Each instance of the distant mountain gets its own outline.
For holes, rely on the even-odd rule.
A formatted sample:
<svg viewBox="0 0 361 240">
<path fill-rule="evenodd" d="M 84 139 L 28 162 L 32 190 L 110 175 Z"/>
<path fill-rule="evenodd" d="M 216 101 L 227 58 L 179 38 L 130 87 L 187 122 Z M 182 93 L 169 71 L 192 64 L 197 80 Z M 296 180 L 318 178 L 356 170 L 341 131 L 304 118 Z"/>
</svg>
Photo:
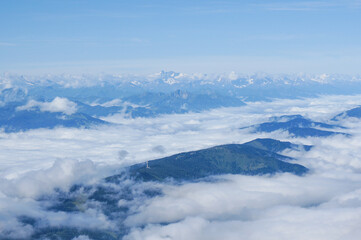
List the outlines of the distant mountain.
<svg viewBox="0 0 361 240">
<path fill-rule="evenodd" d="M 227 174 L 243 174 L 248 175 L 271 174 L 279 172 L 289 172 L 294 174 L 301 175 L 307 172 L 307 168 L 297 164 L 293 164 L 279 160 L 288 158 L 274 152 L 265 150 L 251 146 L 253 144 L 231 144 L 218 146 L 202 150 L 182 153 L 160 159 L 149 161 L 149 168 L 144 164 L 140 164 L 134 165 L 129 168 L 129 176 L 146 181 L 162 181 L 169 178 L 182 181 L 199 179 L 214 175 Z M 114 176 L 107 179 L 110 180 L 115 179 L 120 176 Z"/>
<path fill-rule="evenodd" d="M 122 112 L 122 111 L 127 108 L 124 106 L 109 106 L 95 105 L 91 105 L 83 103 L 79 101 L 74 100 L 74 104 L 75 102 L 77 105 L 77 112 L 89 115 L 89 116 L 96 117 L 106 116 L 116 114 Z"/>
<path fill-rule="evenodd" d="M 57 98 L 65 98 L 70 100 L 78 105 L 78 112 L 94 117 L 106 116 L 121 113 L 126 117 L 154 117 L 163 114 L 168 114 L 194 112 L 198 112 L 221 107 L 236 107 L 246 105 L 239 97 L 232 96 L 227 93 L 220 94 L 213 91 L 190 91 L 177 89 L 170 92 L 167 86 L 158 87 L 160 83 L 150 86 L 148 85 L 141 87 L 134 83 L 130 82 L 115 85 L 107 82 L 100 86 L 65 87 L 55 83 L 48 83 L 45 85 L 32 85 L 0 89 L 0 104 L 6 105 L 13 102 L 24 102 L 32 100 L 40 102 L 50 102 Z"/>
<path fill-rule="evenodd" d="M 92 75 L 65 75 L 25 76 L 6 74 L 0 75 L 0 91 L 8 91 L 8 99 L 15 97 L 15 95 L 9 94 L 12 91 L 18 91 L 17 99 L 22 97 L 20 91 L 26 94 L 26 96 L 35 99 L 43 98 L 47 100 L 57 97 L 74 98 L 79 101 L 86 103 L 97 101 L 106 102 L 118 98 L 122 99 L 127 97 L 139 95 L 146 92 L 157 93 L 170 93 L 179 90 L 196 94 L 214 94 L 239 98 L 248 101 L 270 100 L 273 98 L 286 98 L 315 97 L 321 94 L 357 94 L 361 86 L 361 76 L 356 76 L 333 74 L 266 74 L 260 73 L 243 75 L 232 72 L 228 74 L 188 74 L 162 71 L 158 73 L 149 75 L 112 75 L 108 74 Z"/>
<path fill-rule="evenodd" d="M 20 102 L 25 100 L 27 96 L 27 91 L 17 87 L 14 88 L 10 88 L 4 89 L 1 91 L 0 92 L 0 101 L 5 103 L 10 102 Z"/>
<path fill-rule="evenodd" d="M 351 117 L 356 118 L 361 118 L 361 106 L 354 108 L 341 113 L 332 118 L 333 121 L 334 119 L 334 121 L 342 119 Z"/>
<path fill-rule="evenodd" d="M 197 94 L 185 91 L 178 90 L 170 93 L 159 93 L 147 92 L 143 94 L 124 98 L 125 101 L 138 105 L 138 107 L 128 107 L 126 113 L 131 114 L 132 117 L 152 117 L 161 114 L 183 113 L 190 112 L 198 112 L 215 108 L 224 107 L 233 107 L 244 106 L 246 103 L 235 97 L 226 96 L 213 93 L 214 94 Z"/>
<path fill-rule="evenodd" d="M 271 132 L 280 130 L 283 131 L 288 131 L 292 135 L 299 137 L 325 137 L 334 135 L 338 134 L 349 135 L 344 133 L 339 132 L 331 131 L 330 130 L 338 128 L 342 128 L 341 126 L 335 125 L 326 124 L 321 122 L 315 122 L 309 119 L 307 119 L 300 115 L 283 115 L 285 116 L 269 118 L 271 121 L 252 126 L 254 132 Z M 329 130 L 323 130 L 325 129 L 331 129 Z"/>
<path fill-rule="evenodd" d="M 303 150 L 307 151 L 311 150 L 312 146 L 308 145 L 302 145 L 294 144 L 290 142 L 285 142 L 269 138 L 265 138 L 261 139 L 260 138 L 243 144 L 264 150 L 277 153 L 281 152 L 287 149 L 290 149 L 298 151 Z"/>
<path fill-rule="evenodd" d="M 170 93 L 146 93 L 130 96 L 123 99 L 115 99 L 105 102 L 99 102 L 98 100 L 91 104 L 84 103 L 78 100 L 76 96 L 69 98 L 60 97 L 48 98 L 43 96 L 35 99 L 27 98 L 25 92 L 18 89 L 5 89 L 2 96 L 3 102 L 0 106 L 0 128 L 2 128 L 7 132 L 25 131 L 30 129 L 43 128 L 53 128 L 57 126 L 70 127 L 83 127 L 88 128 L 95 125 L 104 124 L 108 124 L 104 121 L 97 118 L 120 113 L 125 117 L 155 117 L 161 114 L 168 114 L 194 112 L 198 112 L 215 108 L 241 106 L 245 105 L 240 99 L 233 97 L 223 96 L 216 94 L 196 94 L 178 90 Z M 70 111 L 66 109 L 70 109 L 71 113 L 64 114 L 62 111 Z M 103 96 L 108 96 L 105 92 Z"/>
<path fill-rule="evenodd" d="M 26 110 L 17 110 L 18 107 L 22 105 L 22 103 L 12 103 L 0 108 L 0 128 L 4 129 L 5 132 L 9 132 L 26 131 L 31 129 L 44 128 L 64 127 L 89 128 L 96 125 L 105 124 L 109 124 L 108 122 L 92 117 L 86 114 L 81 113 L 65 114 L 61 112 L 57 112 L 41 111 L 38 108 Z"/>
</svg>

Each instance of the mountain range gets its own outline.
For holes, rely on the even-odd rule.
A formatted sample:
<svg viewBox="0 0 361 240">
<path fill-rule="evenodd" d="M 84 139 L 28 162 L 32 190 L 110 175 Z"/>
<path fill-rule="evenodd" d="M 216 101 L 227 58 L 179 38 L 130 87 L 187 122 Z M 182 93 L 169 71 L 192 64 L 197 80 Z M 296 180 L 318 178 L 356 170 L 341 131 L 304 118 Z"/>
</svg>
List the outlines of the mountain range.
<svg viewBox="0 0 361 240">
<path fill-rule="evenodd" d="M 179 90 L 191 92 L 196 94 L 200 93 L 205 94 L 213 93 L 221 95 L 234 97 L 249 101 L 269 100 L 273 98 L 286 98 L 315 97 L 321 94 L 357 94 L 361 86 L 361 76 L 355 75 L 355 76 L 335 74 L 266 74 L 262 73 L 243 75 L 232 72 L 228 74 L 188 74 L 163 71 L 159 73 L 148 75 L 112 75 L 108 74 L 96 75 L 59 75 L 29 76 L 5 74 L 0 75 L 0 91 L 16 91 L 19 93 L 17 97 L 24 98 L 25 96 L 35 98 L 44 97 L 45 101 L 56 97 L 75 98 L 84 103 L 96 101 L 105 102 L 118 98 L 130 97 L 148 92 L 163 93 L 170 93 Z M 14 95 L 8 92 L 8 96 Z"/>
<path fill-rule="evenodd" d="M 71 75 L 23 76 L 6 74 L 0 75 L 0 125 L 6 132 L 17 131 L 24 131 L 37 128 L 53 128 L 58 126 L 69 127 L 83 127 L 87 128 L 95 125 L 108 124 L 100 118 L 120 113 L 124 118 L 155 117 L 164 114 L 179 114 L 191 112 L 198 112 L 223 107 L 235 107 L 244 106 L 246 102 L 258 100 L 267 101 L 273 98 L 288 98 L 311 97 L 320 94 L 351 94 L 361 87 L 361 76 L 331 75 L 269 75 L 265 74 L 239 75 L 232 73 L 228 75 L 187 74 L 163 71 L 160 73 L 146 76 L 130 75 Z M 329 136 L 341 133 L 332 131 L 328 125 L 308 120 L 299 116 L 286 121 L 273 119 L 268 122 L 255 126 L 255 132 L 269 132 L 279 130 L 287 131 L 294 136 Z M 58 98 L 71 103 L 75 110 L 69 115 L 57 110 L 53 103 Z M 333 120 L 348 116 L 355 117 L 360 116 L 360 109 L 356 108 L 337 115 Z M 39 105 L 50 105 L 55 107 L 47 111 L 34 107 L 27 109 L 23 107 L 35 102 Z"/>
</svg>

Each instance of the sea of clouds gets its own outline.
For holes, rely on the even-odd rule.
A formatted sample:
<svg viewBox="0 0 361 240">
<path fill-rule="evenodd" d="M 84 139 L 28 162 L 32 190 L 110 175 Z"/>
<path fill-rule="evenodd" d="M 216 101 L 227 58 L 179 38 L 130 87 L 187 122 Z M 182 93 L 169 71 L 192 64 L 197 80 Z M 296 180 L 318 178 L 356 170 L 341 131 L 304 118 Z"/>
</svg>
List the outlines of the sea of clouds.
<svg viewBox="0 0 361 240">
<path fill-rule="evenodd" d="M 56 128 L 52 130 L 42 129 L 16 133 L 0 133 L 0 237 L 17 238 L 27 238 L 36 230 L 34 226 L 18 222 L 18 216 L 25 215 L 43 220 L 35 227 L 51 226 L 68 226 L 113 229 L 117 227 L 116 221 L 108 219 L 99 209 L 91 209 L 78 213 L 71 213 L 47 211 L 38 200 L 44 196 L 51 196 L 58 190 L 66 191 L 75 183 L 93 184 L 103 178 L 117 173 L 126 166 L 186 151 L 196 150 L 227 143 L 243 143 L 258 138 L 271 138 L 316 146 L 309 152 L 285 150 L 284 154 L 294 157 L 294 161 L 311 169 L 310 173 L 303 177 L 287 174 L 277 174 L 273 176 L 252 176 L 232 175 L 218 176 L 222 181 L 210 182 L 197 182 L 182 184 L 154 183 L 164 194 L 133 204 L 131 213 L 124 222 L 130 230 L 124 239 L 304 239 L 361 239 L 361 126 L 356 119 L 341 120 L 340 124 L 345 127 L 344 132 L 351 133 L 352 137 L 338 135 L 326 138 L 294 138 L 283 132 L 255 134 L 239 128 L 267 121 L 269 117 L 290 114 L 301 114 L 316 121 L 327 121 L 337 114 L 361 104 L 361 95 L 355 96 L 322 96 L 317 98 L 290 100 L 275 100 L 271 102 L 255 102 L 239 108 L 223 108 L 205 112 L 162 116 L 155 118 L 126 119 L 119 115 L 110 116 L 103 119 L 118 124 L 91 129 Z M 146 188 L 149 183 L 133 187 Z M 89 239 L 84 235 L 75 239 Z"/>
</svg>

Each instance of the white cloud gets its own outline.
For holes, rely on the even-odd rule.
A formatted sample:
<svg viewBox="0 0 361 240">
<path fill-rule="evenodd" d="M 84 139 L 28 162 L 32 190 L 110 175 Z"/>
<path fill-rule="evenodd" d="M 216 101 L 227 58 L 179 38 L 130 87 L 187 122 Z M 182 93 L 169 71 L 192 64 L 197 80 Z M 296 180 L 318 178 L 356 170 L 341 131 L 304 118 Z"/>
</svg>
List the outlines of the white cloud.
<svg viewBox="0 0 361 240">
<path fill-rule="evenodd" d="M 85 235 L 81 235 L 77 237 L 72 239 L 73 240 L 92 240 L 87 236 Z"/>
<path fill-rule="evenodd" d="M 299 240 L 308 239 L 325 239 L 329 240 L 346 239 L 351 239 L 355 240 L 359 238 L 360 232 L 358 225 L 361 219 L 360 215 L 361 209 L 343 209 L 340 211 L 331 211 L 323 210 L 315 211 L 294 207 L 282 206 L 282 207 L 266 210 L 262 219 L 253 221 L 231 220 L 227 220 L 223 221 L 219 220 L 209 220 L 199 217 L 188 218 L 182 221 L 165 226 L 157 225 L 150 225 L 142 229 L 135 229 L 125 238 L 126 240 L 155 239 L 189 240 L 204 239 L 214 240 L 221 239 L 233 240 L 244 239 L 254 240 L 263 239 L 268 240 L 291 239 Z"/>
<path fill-rule="evenodd" d="M 65 191 L 73 184 L 80 181 L 89 176 L 95 175 L 96 171 L 96 168 L 93 162 L 89 161 L 84 161 L 80 162 L 75 160 L 57 160 L 51 168 L 43 170 L 29 172 L 20 178 L 9 180 L 2 180 L 0 183 L 0 191 L 8 196 L 31 198 L 35 198 L 47 193 L 51 193 L 55 187 Z"/>
<path fill-rule="evenodd" d="M 41 110 L 39 111 L 48 112 L 62 112 L 68 115 L 70 115 L 76 113 L 77 109 L 77 104 L 65 98 L 57 97 L 50 102 L 41 102 L 33 100 L 29 100 L 27 104 L 23 106 L 17 107 L 16 111 L 27 110 L 31 110 L 35 108 L 39 108 Z"/>
<path fill-rule="evenodd" d="M 84 228 L 109 229 L 115 229 L 115 224 L 110 221 L 104 214 L 96 210 L 88 210 L 76 214 L 72 213 L 68 213 L 60 211 L 56 212 L 47 210 L 46 206 L 49 202 L 38 201 L 28 198 L 6 197 L 0 195 L 0 209 L 1 213 L 0 218 L 0 239 L 30 239 L 30 235 L 39 227 L 58 227 L 63 226 Z M 28 224 L 24 224 L 19 220 L 18 216 L 25 216 L 33 218 L 38 221 L 35 227 Z"/>
<path fill-rule="evenodd" d="M 181 186 L 166 186 L 163 188 L 164 192 L 164 196 L 153 199 L 141 206 L 137 214 L 129 217 L 126 222 L 130 226 L 139 226 L 148 223 L 153 223 L 176 222 L 184 219 L 188 217 L 201 217 L 212 220 L 217 219 L 234 219 L 251 220 L 255 218 L 259 218 L 263 211 L 275 207 L 284 205 L 305 208 L 312 206 L 317 206 L 331 200 L 336 196 L 342 195 L 361 187 L 360 183 L 361 177 L 353 174 L 349 174 L 353 177 L 358 179 L 351 180 L 344 176 L 340 179 L 315 174 L 311 174 L 305 178 L 287 174 L 282 174 L 273 177 L 241 176 L 226 176 L 227 181 L 223 181 L 216 183 L 194 183 Z"/>
<path fill-rule="evenodd" d="M 120 99 L 115 99 L 110 101 L 109 101 L 102 104 L 99 106 L 107 107 L 120 106 L 124 105 L 123 101 Z"/>
<path fill-rule="evenodd" d="M 24 235 L 31 234 L 33 228 L 19 224 L 15 218 L 19 213 L 47 219 L 49 225 L 103 226 L 114 228 L 114 223 L 97 210 L 77 214 L 46 212 L 35 199 L 42 194 L 51 193 L 54 188 L 67 189 L 74 182 L 86 182 L 100 178 L 111 169 L 173 154 L 184 151 L 189 151 L 227 143 L 242 143 L 258 137 L 270 137 L 299 143 L 316 145 L 310 152 L 287 151 L 286 154 L 297 158 L 296 162 L 309 167 L 312 171 L 303 178 L 289 174 L 281 174 L 274 176 L 223 176 L 223 181 L 212 183 L 192 183 L 174 186 L 170 184 L 158 184 L 165 194 L 135 204 L 131 209 L 133 214 L 127 218 L 126 223 L 132 229 L 126 239 L 302 239 L 357 239 L 360 235 L 359 224 L 361 220 L 361 152 L 359 146 L 361 139 L 361 128 L 359 122 L 345 120 L 341 123 L 351 129 L 344 130 L 355 135 L 350 138 L 339 136 L 328 138 L 292 138 L 285 133 L 275 133 L 253 134 L 238 128 L 266 121 L 270 116 L 288 114 L 301 114 L 318 121 L 326 121 L 338 113 L 358 105 L 361 101 L 361 96 L 323 96 L 319 98 L 291 100 L 276 100 L 272 102 L 255 102 L 243 107 L 218 109 L 201 113 L 192 113 L 181 115 L 166 115 L 151 119 L 125 119 L 117 115 L 111 117 L 112 121 L 122 124 L 117 126 L 105 126 L 98 129 L 68 129 L 64 128 L 35 130 L 21 133 L 0 133 L 0 213 L 0 227 L 4 229 L 21 229 Z M 123 201 L 118 204 L 128 206 L 129 202 Z"/>
</svg>

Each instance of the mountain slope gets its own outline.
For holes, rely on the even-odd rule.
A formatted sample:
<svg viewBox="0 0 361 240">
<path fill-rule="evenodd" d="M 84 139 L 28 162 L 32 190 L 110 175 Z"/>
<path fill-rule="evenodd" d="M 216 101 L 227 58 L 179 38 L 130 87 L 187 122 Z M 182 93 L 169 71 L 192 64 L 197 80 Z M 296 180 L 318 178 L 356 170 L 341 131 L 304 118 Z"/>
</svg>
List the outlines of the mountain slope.
<svg viewBox="0 0 361 240">
<path fill-rule="evenodd" d="M 187 152 L 178 154 L 160 159 L 149 161 L 149 168 L 144 164 L 138 164 L 134 165 L 129 168 L 129 175 L 143 181 L 162 181 L 169 178 L 182 181 L 187 180 L 193 180 L 214 175 L 227 174 L 243 174 L 247 175 L 272 174 L 279 172 L 287 172 L 299 175 L 305 174 L 308 169 L 300 165 L 286 162 L 279 160 L 287 157 L 268 151 L 253 147 L 246 144 L 227 144 L 197 151 Z M 115 176 L 108 178 L 109 182 L 121 176 Z"/>
<path fill-rule="evenodd" d="M 320 122 L 315 122 L 309 119 L 307 119 L 300 115 L 284 115 L 286 116 L 276 117 L 270 118 L 271 121 L 251 126 L 245 128 L 254 128 L 253 132 L 271 132 L 280 130 L 283 131 L 288 131 L 292 135 L 298 137 L 326 137 L 338 134 L 349 135 L 341 132 L 330 131 L 333 129 L 339 128 L 343 128 L 339 126 L 327 124 Z"/>
<path fill-rule="evenodd" d="M 19 103 L 12 103 L 0 108 L 0 128 L 3 128 L 5 132 L 9 132 L 26 131 L 31 129 L 44 128 L 52 128 L 60 126 L 65 127 L 74 127 L 78 128 L 81 127 L 88 128 L 96 125 L 105 124 L 109 124 L 108 122 L 95 118 L 83 113 L 74 113 L 69 115 L 61 112 L 56 112 L 40 111 L 39 109 L 23 110 L 17 110 L 16 108 L 22 104 Z"/>
<path fill-rule="evenodd" d="M 337 120 L 350 117 L 357 118 L 361 118 L 361 106 L 354 108 L 341 113 L 332 118 L 332 120 L 336 121 Z"/>
<path fill-rule="evenodd" d="M 264 150 L 274 152 L 276 153 L 281 152 L 286 149 L 290 149 L 298 151 L 301 150 L 309 151 L 312 147 L 313 146 L 305 145 L 300 145 L 294 144 L 290 142 L 285 142 L 269 138 L 266 138 L 262 139 L 256 139 L 251 141 L 244 144 L 250 146 Z"/>
</svg>

